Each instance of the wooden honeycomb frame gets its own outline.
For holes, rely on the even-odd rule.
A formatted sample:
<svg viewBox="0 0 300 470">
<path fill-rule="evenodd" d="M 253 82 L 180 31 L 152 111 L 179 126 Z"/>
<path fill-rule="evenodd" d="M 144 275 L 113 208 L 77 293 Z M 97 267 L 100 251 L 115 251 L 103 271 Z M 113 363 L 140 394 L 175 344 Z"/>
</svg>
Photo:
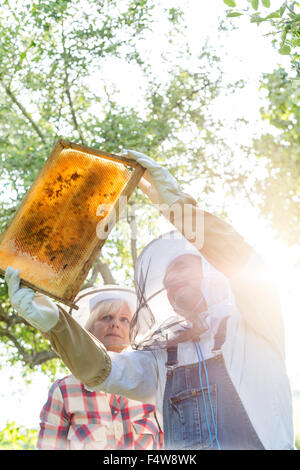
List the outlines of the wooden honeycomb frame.
<svg viewBox="0 0 300 470">
<path fill-rule="evenodd" d="M 33 202 L 38 201 L 38 194 L 45 190 L 47 178 L 51 173 L 60 160 L 68 162 L 68 155 L 73 155 L 80 160 L 81 156 L 86 162 L 88 158 L 92 161 L 91 166 L 93 173 L 93 178 L 90 177 L 90 181 L 95 185 L 90 187 L 98 189 L 98 174 L 101 181 L 100 173 L 97 173 L 97 164 L 100 169 L 101 165 L 115 172 L 110 178 L 110 185 L 116 184 L 117 190 L 111 193 L 113 199 L 111 203 L 112 210 L 101 220 L 101 216 L 97 218 L 100 220 L 104 230 L 100 239 L 96 236 L 92 237 L 89 241 L 88 245 L 85 245 L 86 249 L 84 264 L 81 260 L 81 265 L 73 269 L 73 273 L 64 275 L 57 260 L 55 266 L 57 279 L 61 279 L 56 284 L 62 286 L 55 291 L 55 281 L 53 281 L 53 287 L 48 290 L 47 286 L 43 285 L 42 278 L 32 281 L 33 274 L 31 275 L 24 267 L 24 272 L 28 272 L 22 276 L 22 271 L 20 268 L 21 281 L 22 285 L 27 286 L 52 298 L 76 309 L 76 305 L 73 302 L 81 287 L 94 261 L 99 253 L 114 225 L 119 219 L 121 214 L 125 207 L 127 202 L 137 185 L 145 170 L 145 169 L 135 162 L 124 157 L 119 156 L 89 147 L 80 145 L 61 139 L 56 144 L 40 173 L 24 198 L 20 206 L 14 215 L 12 219 L 0 237 L 0 275 L 4 276 L 7 265 L 4 260 L 5 258 L 5 247 L 8 247 L 7 243 L 14 244 L 14 249 L 16 252 L 17 238 L 10 237 L 10 233 L 18 233 L 17 229 L 18 225 L 25 224 L 32 215 L 38 217 L 32 220 L 42 221 L 41 216 L 42 211 L 29 212 L 29 208 L 38 206 L 33 206 Z M 34 273 L 34 263 L 36 263 L 36 269 L 38 274 L 38 265 L 44 267 L 47 265 L 47 269 L 54 269 L 54 260 L 52 265 L 52 259 L 58 258 L 62 258 L 65 254 L 62 249 L 54 252 L 53 247 L 49 249 L 49 258 L 51 253 L 58 253 L 58 256 L 53 256 L 47 260 L 47 263 L 38 261 L 36 256 L 33 257 L 32 268 Z M 85 187 L 80 191 L 77 184 L 74 180 L 79 179 L 80 170 L 78 170 L 76 178 L 68 179 L 71 182 L 73 191 L 78 193 L 77 204 L 82 212 L 85 206 L 84 202 L 90 199 L 84 200 Z M 72 218 L 69 224 L 71 232 L 78 217 L 73 215 L 75 202 L 74 203 L 75 196 L 70 196 L 71 190 L 64 190 L 64 195 L 68 194 L 69 199 L 66 201 L 72 200 Z M 34 246 L 34 231 L 39 224 L 28 224 L 28 233 L 33 233 L 31 240 L 32 245 Z M 6 259 L 15 260 L 16 268 L 21 255 L 12 251 L 12 253 Z M 71 244 L 68 248 L 68 252 L 72 259 L 73 253 Z M 61 218 L 67 229 L 68 225 L 66 222 L 68 215 L 65 219 L 63 216 Z M 53 245 L 55 238 L 53 236 L 47 247 Z M 45 241 L 43 241 L 41 250 L 45 253 Z M 29 254 L 22 251 L 23 259 Z M 50 187 L 48 183 L 48 191 L 53 185 L 53 179 Z M 70 277 L 69 282 L 65 281 L 68 276 Z M 118 177 L 123 184 L 117 182 Z M 107 182 L 103 180 L 102 187 Z M 14 262 L 9 263 L 14 267 Z M 81 204 L 80 197 L 81 197 L 83 204 Z M 92 226 L 88 220 L 90 228 Z M 76 266 L 76 261 L 74 261 L 74 266 Z M 85 175 L 89 175 L 86 171 Z M 64 183 L 68 180 L 64 179 Z M 56 232 L 60 234 L 64 232 Z M 40 201 L 38 204 L 42 205 Z M 52 220 L 54 218 L 52 213 Z M 56 293 L 60 290 L 59 294 Z M 51 209 L 53 213 L 54 209 Z"/>
</svg>

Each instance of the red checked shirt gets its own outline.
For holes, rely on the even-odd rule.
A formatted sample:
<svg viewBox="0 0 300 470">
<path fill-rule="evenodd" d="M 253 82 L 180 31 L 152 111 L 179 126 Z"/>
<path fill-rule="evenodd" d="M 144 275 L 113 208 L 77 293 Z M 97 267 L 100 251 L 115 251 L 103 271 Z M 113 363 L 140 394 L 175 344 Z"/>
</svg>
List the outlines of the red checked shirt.
<svg viewBox="0 0 300 470">
<path fill-rule="evenodd" d="M 83 385 L 72 374 L 56 381 L 52 386 L 49 392 L 48 399 L 43 408 L 40 415 L 40 429 L 37 447 L 41 449 L 68 449 L 72 450 L 89 449 L 124 449 L 149 450 L 162 448 L 162 434 L 156 416 L 154 406 L 146 404 L 103 392 L 91 392 L 86 390 Z"/>
</svg>

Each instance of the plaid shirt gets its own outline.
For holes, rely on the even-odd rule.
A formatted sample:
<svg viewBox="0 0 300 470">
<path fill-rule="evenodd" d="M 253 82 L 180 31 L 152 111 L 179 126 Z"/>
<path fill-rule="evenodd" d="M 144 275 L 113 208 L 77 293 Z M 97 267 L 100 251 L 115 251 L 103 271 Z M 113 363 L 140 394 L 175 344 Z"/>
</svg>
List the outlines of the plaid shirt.
<svg viewBox="0 0 300 470">
<path fill-rule="evenodd" d="M 83 385 L 72 374 L 56 381 L 52 386 L 49 392 L 48 399 L 43 408 L 40 415 L 40 429 L 37 447 L 41 449 L 125 449 L 149 450 L 162 448 L 162 433 L 156 418 L 154 406 L 145 404 L 104 392 L 91 392 L 86 390 Z"/>
</svg>

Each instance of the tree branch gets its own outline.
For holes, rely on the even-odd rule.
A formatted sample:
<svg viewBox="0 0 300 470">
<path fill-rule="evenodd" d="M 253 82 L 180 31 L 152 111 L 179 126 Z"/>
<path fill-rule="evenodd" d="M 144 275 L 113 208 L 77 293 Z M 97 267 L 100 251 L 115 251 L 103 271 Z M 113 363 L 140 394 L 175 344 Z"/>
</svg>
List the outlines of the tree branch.
<svg viewBox="0 0 300 470">
<path fill-rule="evenodd" d="M 31 363 L 30 359 L 30 355 L 26 352 L 25 348 L 23 348 L 13 334 L 6 330 L 2 330 L 1 332 L 0 330 L 0 336 L 5 337 L 7 337 L 14 345 L 18 351 L 21 356 L 22 356 L 23 360 L 25 363 L 30 365 Z"/>
<path fill-rule="evenodd" d="M 25 325 L 30 326 L 23 317 L 17 315 L 9 316 L 2 306 L 0 304 L 0 321 L 2 321 L 6 324 L 5 329 L 0 330 L 0 337 L 5 337 L 9 339 L 13 344 L 16 348 L 24 363 L 28 365 L 32 368 L 45 362 L 51 359 L 58 357 L 56 353 L 52 350 L 48 350 L 37 352 L 28 353 L 24 347 L 20 343 L 16 337 L 8 329 L 18 323 Z"/>
<path fill-rule="evenodd" d="M 22 359 L 25 364 L 29 365 L 30 368 L 34 368 L 35 366 L 40 365 L 45 362 L 51 359 L 58 358 L 58 355 L 52 350 L 46 350 L 29 354 L 24 347 L 22 347 L 18 340 L 15 337 L 15 336 L 7 330 L 0 331 L 0 336 L 6 337 L 11 341 L 18 351 Z"/>
<path fill-rule="evenodd" d="M 30 357 L 32 357 L 31 361 L 32 367 L 43 364 L 45 362 L 51 359 L 54 359 L 60 357 L 52 350 L 48 350 L 50 351 L 44 351 L 36 352 Z"/>
<path fill-rule="evenodd" d="M 130 209 L 130 213 L 128 217 L 128 222 L 130 227 L 131 233 L 131 253 L 133 261 L 133 266 L 135 266 L 137 258 L 137 246 L 136 242 L 137 238 L 137 227 L 135 209 L 135 203 L 132 199 L 129 203 Z"/>
<path fill-rule="evenodd" d="M 11 327 L 17 324 L 23 324 L 29 326 L 31 325 L 21 316 L 15 314 L 11 316 L 8 315 L 8 314 L 0 304 L 0 321 L 2 321 L 6 323 L 9 327 Z"/>
<path fill-rule="evenodd" d="M 63 55 L 64 63 L 65 78 L 64 83 L 65 92 L 68 100 L 71 112 L 74 127 L 78 134 L 81 141 L 81 144 L 85 144 L 84 139 L 79 126 L 78 123 L 75 112 L 71 95 L 70 88 L 69 79 L 68 68 L 68 64 L 66 59 L 67 55 L 67 51 L 66 51 L 64 38 L 63 29 L 62 31 L 62 42 L 64 53 Z"/>
<path fill-rule="evenodd" d="M 0 79 L 0 83 L 6 92 L 7 94 L 11 99 L 17 106 L 28 121 L 29 121 L 36 132 L 41 139 L 44 144 L 46 144 L 46 139 L 36 123 L 35 122 L 30 115 L 16 97 L 15 95 L 9 87 L 9 86 L 5 84 L 1 78 Z"/>
<path fill-rule="evenodd" d="M 65 84 L 65 92 L 68 99 L 69 104 L 71 112 L 73 123 L 75 128 L 78 133 L 79 137 L 81 141 L 81 144 L 84 144 L 84 139 L 77 121 L 76 115 L 74 109 L 72 100 L 70 92 L 70 89 L 68 81 L 68 76 L 66 71 Z"/>
<path fill-rule="evenodd" d="M 98 274 L 100 273 L 103 279 L 105 285 L 106 284 L 117 284 L 116 280 L 114 278 L 108 265 L 99 259 L 96 263 L 93 269 L 91 278 L 90 278 L 84 286 L 84 288 L 93 287 L 95 284 Z"/>
<path fill-rule="evenodd" d="M 105 284 L 117 284 L 117 283 L 112 274 L 108 265 L 100 260 L 99 261 L 97 264 L 98 264 L 98 268 L 101 275 Z"/>
</svg>

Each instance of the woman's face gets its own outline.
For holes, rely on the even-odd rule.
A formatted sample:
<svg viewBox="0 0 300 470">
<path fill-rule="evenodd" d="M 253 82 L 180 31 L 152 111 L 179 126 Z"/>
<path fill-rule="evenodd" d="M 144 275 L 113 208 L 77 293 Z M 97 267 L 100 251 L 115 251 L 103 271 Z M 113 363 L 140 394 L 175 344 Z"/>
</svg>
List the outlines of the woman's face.
<svg viewBox="0 0 300 470">
<path fill-rule="evenodd" d="M 167 291 L 167 295 L 170 303 L 175 311 L 182 316 L 188 319 L 192 319 L 195 314 L 199 314 L 207 309 L 207 305 L 201 289 L 202 273 L 202 262 L 200 257 L 193 255 L 181 255 L 172 262 L 171 262 L 166 271 L 164 278 L 164 285 Z"/>
<path fill-rule="evenodd" d="M 115 309 L 112 308 L 108 314 L 104 312 L 98 317 L 90 328 L 90 332 L 103 343 L 107 350 L 118 352 L 120 352 L 129 345 L 129 329 L 132 313 L 127 303 L 123 302 L 119 308 Z M 100 305 L 95 307 L 96 314 Z"/>
</svg>

